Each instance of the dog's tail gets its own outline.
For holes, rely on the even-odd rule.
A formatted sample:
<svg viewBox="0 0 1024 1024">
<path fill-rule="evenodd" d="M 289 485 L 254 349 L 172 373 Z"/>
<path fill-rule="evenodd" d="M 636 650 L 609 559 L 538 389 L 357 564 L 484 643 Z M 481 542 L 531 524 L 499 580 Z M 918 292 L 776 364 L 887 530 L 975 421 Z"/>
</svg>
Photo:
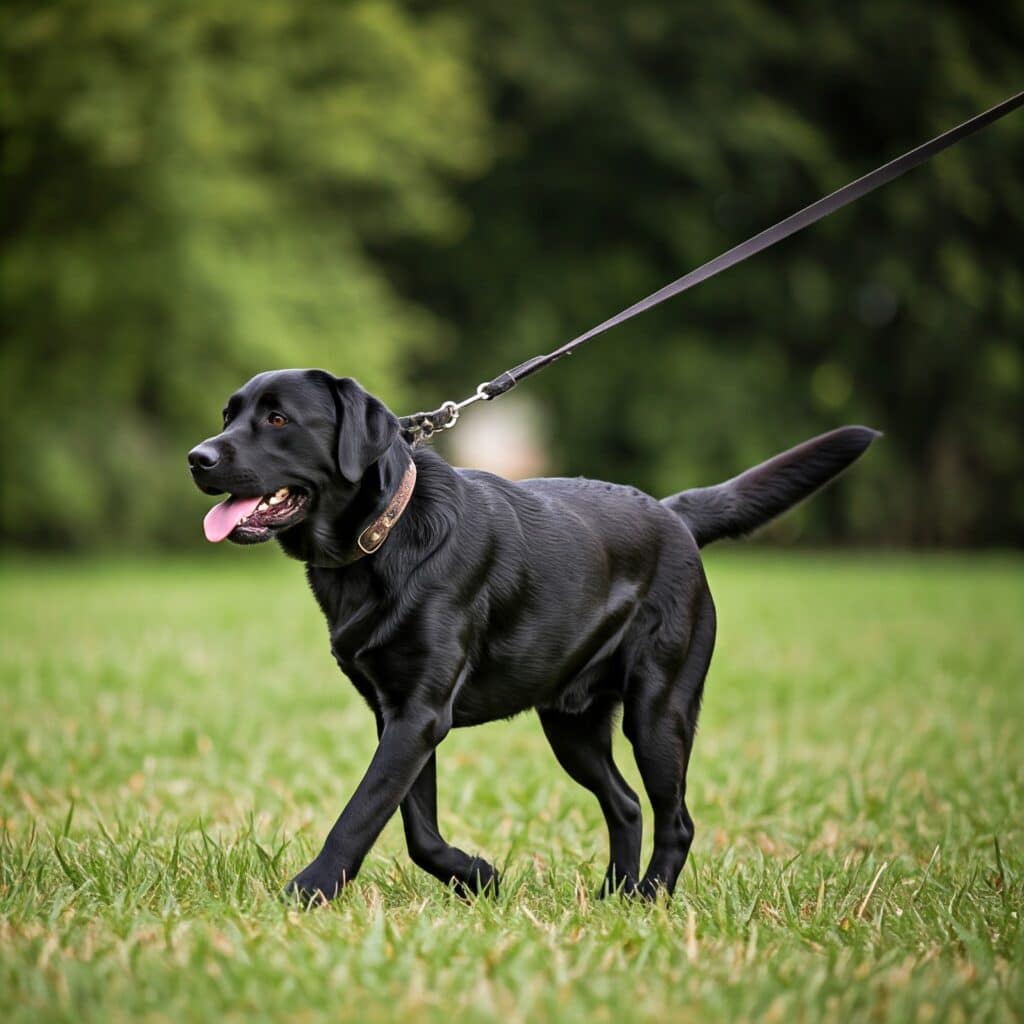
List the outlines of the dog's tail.
<svg viewBox="0 0 1024 1024">
<path fill-rule="evenodd" d="M 732 479 L 714 486 L 688 490 L 664 499 L 663 503 L 682 518 L 701 547 L 724 537 L 740 537 L 765 524 L 808 497 L 840 473 L 861 455 L 881 433 L 863 426 L 846 426 L 811 439 L 752 468 Z"/>
</svg>

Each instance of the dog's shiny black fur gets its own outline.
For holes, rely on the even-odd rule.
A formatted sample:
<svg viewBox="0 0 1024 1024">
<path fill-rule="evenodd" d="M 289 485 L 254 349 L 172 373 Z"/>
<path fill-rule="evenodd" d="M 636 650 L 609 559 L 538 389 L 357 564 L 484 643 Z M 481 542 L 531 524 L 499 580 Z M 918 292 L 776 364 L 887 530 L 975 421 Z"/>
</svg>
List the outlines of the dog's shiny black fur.
<svg viewBox="0 0 1024 1024">
<path fill-rule="evenodd" d="M 803 499 L 855 460 L 877 435 L 865 427 L 846 427 L 812 440 L 719 486 L 690 491 L 659 501 L 633 488 L 585 479 L 545 479 L 511 482 L 485 472 L 454 469 L 429 448 L 409 449 L 390 410 L 351 380 L 311 369 L 259 374 L 229 401 L 226 429 L 190 455 L 194 480 L 205 492 L 255 496 L 289 485 L 312 496 L 304 516 L 275 536 L 286 553 L 307 563 L 308 580 L 329 625 L 332 654 L 375 714 L 379 744 L 370 766 L 315 860 L 288 885 L 304 902 L 333 897 L 355 874 L 386 822 L 400 807 L 411 858 L 417 865 L 463 892 L 497 891 L 498 877 L 491 865 L 448 844 L 438 830 L 434 752 L 452 727 L 476 725 L 535 709 L 556 757 L 569 774 L 598 798 L 610 832 L 610 859 L 602 891 L 622 890 L 648 897 L 673 889 L 689 852 L 695 828 L 686 804 L 686 775 L 715 634 L 715 611 L 698 548 L 720 537 L 746 533 Z M 645 873 L 640 873 L 641 807 L 612 760 L 612 729 L 619 708 L 654 812 L 654 848 Z M 357 535 L 386 508 L 412 457 L 419 475 L 410 503 L 385 544 L 372 556 L 355 558 Z M 267 426 L 270 410 L 288 419 L 282 428 Z"/>
</svg>

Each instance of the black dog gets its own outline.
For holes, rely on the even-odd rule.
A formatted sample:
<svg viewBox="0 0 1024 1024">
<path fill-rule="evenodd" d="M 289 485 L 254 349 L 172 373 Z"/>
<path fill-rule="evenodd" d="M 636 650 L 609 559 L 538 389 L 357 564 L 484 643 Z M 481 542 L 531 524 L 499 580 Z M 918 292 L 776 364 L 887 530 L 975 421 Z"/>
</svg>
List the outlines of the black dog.
<svg viewBox="0 0 1024 1024">
<path fill-rule="evenodd" d="M 368 770 L 315 860 L 288 884 L 304 902 L 331 898 L 354 877 L 374 841 L 399 806 L 412 861 L 464 893 L 498 888 L 493 867 L 445 843 L 437 823 L 435 749 L 453 726 L 474 725 L 536 709 L 555 756 L 569 774 L 598 798 L 610 832 L 610 860 L 603 888 L 654 897 L 659 888 L 671 893 L 689 852 L 695 829 L 685 801 L 686 775 L 715 634 L 715 612 L 698 551 L 707 542 L 748 533 L 811 494 L 855 460 L 878 435 L 866 427 L 844 427 L 795 447 L 723 484 L 657 500 L 633 488 L 584 479 L 540 479 L 514 483 L 485 472 L 454 469 L 428 448 L 410 449 L 392 412 L 353 381 L 313 369 L 259 374 L 229 399 L 223 430 L 188 454 L 192 475 L 203 492 L 232 495 L 206 517 L 207 538 L 253 544 L 275 537 L 287 554 L 307 563 L 308 580 L 329 624 L 332 654 L 375 714 L 379 744 Z M 641 808 L 611 758 L 613 721 L 619 707 L 654 813 L 654 849 L 647 871 L 640 877 Z"/>
</svg>

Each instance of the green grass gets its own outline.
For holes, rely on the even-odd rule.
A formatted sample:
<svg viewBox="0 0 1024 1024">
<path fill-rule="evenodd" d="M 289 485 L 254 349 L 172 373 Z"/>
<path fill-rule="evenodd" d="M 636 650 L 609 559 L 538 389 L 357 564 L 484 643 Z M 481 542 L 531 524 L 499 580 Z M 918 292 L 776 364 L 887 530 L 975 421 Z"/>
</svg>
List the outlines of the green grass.
<svg viewBox="0 0 1024 1024">
<path fill-rule="evenodd" d="M 721 629 L 688 787 L 698 835 L 675 901 L 653 906 L 592 899 L 606 860 L 606 837 L 596 802 L 558 770 L 533 717 L 452 734 L 439 753 L 441 824 L 451 841 L 494 859 L 505 871 L 501 898 L 465 905 L 409 864 L 397 821 L 389 825 L 354 885 L 329 909 L 303 915 L 277 901 L 280 885 L 307 862 L 359 779 L 375 744 L 371 716 L 333 666 L 324 627 L 297 566 L 270 552 L 212 551 L 203 561 L 72 565 L 7 563 L 0 598 L 0 1017 L 6 1021 L 228 1020 L 442 1021 L 641 1020 L 1012 1021 L 1023 1013 L 1024 813 L 1024 564 L 1017 557 L 925 560 L 873 555 L 818 557 L 734 548 L 708 555 Z M 621 744 L 618 761 L 639 789 L 628 746 Z"/>
</svg>

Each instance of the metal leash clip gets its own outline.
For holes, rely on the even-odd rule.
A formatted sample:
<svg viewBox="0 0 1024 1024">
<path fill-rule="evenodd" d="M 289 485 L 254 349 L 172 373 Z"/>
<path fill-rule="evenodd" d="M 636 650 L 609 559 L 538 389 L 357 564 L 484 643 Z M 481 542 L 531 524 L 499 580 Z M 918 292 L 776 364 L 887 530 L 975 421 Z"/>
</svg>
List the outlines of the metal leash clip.
<svg viewBox="0 0 1024 1024">
<path fill-rule="evenodd" d="M 429 412 L 416 413 L 402 419 L 402 428 L 415 446 L 429 441 L 435 434 L 452 428 L 458 421 L 462 406 L 449 399 L 439 409 Z"/>
</svg>

